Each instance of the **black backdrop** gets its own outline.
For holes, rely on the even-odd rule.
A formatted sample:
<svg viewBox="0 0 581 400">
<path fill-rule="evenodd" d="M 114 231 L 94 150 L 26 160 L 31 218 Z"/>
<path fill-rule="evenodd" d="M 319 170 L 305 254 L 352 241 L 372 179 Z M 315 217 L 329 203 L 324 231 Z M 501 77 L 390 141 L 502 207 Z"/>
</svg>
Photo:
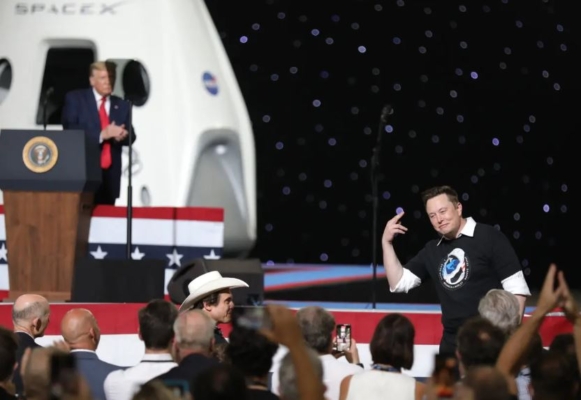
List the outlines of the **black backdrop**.
<svg viewBox="0 0 581 400">
<path fill-rule="evenodd" d="M 396 109 L 383 136 L 380 227 L 402 206 L 409 234 L 399 239 L 396 248 L 403 262 L 415 254 L 434 233 L 422 208 L 419 192 L 432 185 L 449 184 L 459 190 L 466 214 L 478 221 L 500 226 L 515 246 L 531 285 L 538 286 L 550 261 L 557 261 L 569 276 L 576 273 L 576 226 L 579 206 L 575 137 L 579 132 L 579 27 L 574 25 L 573 1 L 509 0 L 465 2 L 433 0 L 429 1 L 259 1 L 209 0 L 205 1 L 216 24 L 246 100 L 256 137 L 258 198 L 258 241 L 252 255 L 266 261 L 289 263 L 367 264 L 371 263 L 371 209 L 369 163 L 381 109 L 388 102 Z M 573 286 L 581 286 L 580 280 L 569 278 Z"/>
</svg>

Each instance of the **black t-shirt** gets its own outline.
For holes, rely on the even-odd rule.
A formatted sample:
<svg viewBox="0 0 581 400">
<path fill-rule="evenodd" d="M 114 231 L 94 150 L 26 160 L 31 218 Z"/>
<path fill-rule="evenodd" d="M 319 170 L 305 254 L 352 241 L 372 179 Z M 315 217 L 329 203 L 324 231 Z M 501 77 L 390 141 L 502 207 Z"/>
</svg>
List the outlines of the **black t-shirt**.
<svg viewBox="0 0 581 400">
<path fill-rule="evenodd" d="M 439 239 L 430 241 L 416 256 L 404 266 L 423 281 L 430 277 L 434 280 L 442 309 L 442 322 L 445 332 L 455 333 L 465 320 L 478 314 L 478 305 L 481 298 L 485 296 L 488 291 L 495 288 L 502 288 L 501 281 L 522 270 L 517 255 L 505 235 L 490 225 L 476 223 L 473 237 L 463 235 L 453 240 Z"/>
</svg>

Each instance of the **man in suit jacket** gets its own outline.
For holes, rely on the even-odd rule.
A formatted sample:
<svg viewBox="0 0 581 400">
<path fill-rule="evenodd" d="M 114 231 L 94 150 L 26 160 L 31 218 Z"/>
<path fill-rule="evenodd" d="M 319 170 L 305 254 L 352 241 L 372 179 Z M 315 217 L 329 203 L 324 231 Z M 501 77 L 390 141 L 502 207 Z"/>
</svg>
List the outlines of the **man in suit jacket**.
<svg viewBox="0 0 581 400">
<path fill-rule="evenodd" d="M 115 68 L 113 63 L 98 62 L 91 64 L 89 77 L 91 88 L 76 90 L 66 94 L 62 117 L 62 124 L 64 129 L 83 129 L 92 143 L 100 148 L 100 162 L 102 170 L 102 185 L 95 194 L 95 204 L 106 204 L 113 205 L 119 196 L 120 192 L 122 165 L 122 146 L 129 144 L 128 135 L 130 111 L 128 102 L 112 94 L 115 80 Z M 133 142 L 136 137 L 133 129 L 132 136 Z"/>
<path fill-rule="evenodd" d="M 106 400 L 104 389 L 104 382 L 109 373 L 122 368 L 122 367 L 110 364 L 99 359 L 96 352 L 100 339 L 100 331 L 96 319 L 89 310 L 77 308 L 69 310 L 62 319 L 61 324 L 61 333 L 65 341 L 69 346 L 77 364 L 77 369 L 87 382 L 91 391 L 94 400 Z"/>
<path fill-rule="evenodd" d="M 214 331 L 215 323 L 208 315 L 201 310 L 191 310 L 180 313 L 174 324 L 174 329 L 175 339 L 173 344 L 175 357 L 178 365 L 167 372 L 154 378 L 155 380 L 168 381 L 181 381 L 190 386 L 190 391 L 193 396 L 193 384 L 196 377 L 203 371 L 210 367 L 218 364 L 217 360 L 211 356 L 213 347 L 215 342 L 214 335 Z"/>
<path fill-rule="evenodd" d="M 16 362 L 20 365 L 23 356 L 27 348 L 33 348 L 40 347 L 35 341 L 36 338 L 44 336 L 44 333 L 49 323 L 50 309 L 47 299 L 42 296 L 34 294 L 26 294 L 17 298 L 13 305 L 12 313 L 13 325 L 18 341 L 18 346 L 16 354 Z M 22 396 L 24 391 L 21 374 L 20 366 L 14 371 L 13 380 L 16 390 L 17 395 Z"/>
</svg>

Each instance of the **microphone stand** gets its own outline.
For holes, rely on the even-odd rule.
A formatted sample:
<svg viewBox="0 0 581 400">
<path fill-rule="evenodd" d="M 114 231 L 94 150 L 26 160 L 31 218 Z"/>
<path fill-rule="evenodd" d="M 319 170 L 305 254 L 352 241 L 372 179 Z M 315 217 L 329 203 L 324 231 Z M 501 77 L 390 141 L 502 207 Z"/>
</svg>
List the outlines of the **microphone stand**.
<svg viewBox="0 0 581 400">
<path fill-rule="evenodd" d="M 129 154 L 128 155 L 128 174 L 127 197 L 127 225 L 126 230 L 127 234 L 126 241 L 126 256 L 128 260 L 131 260 L 132 234 L 132 230 L 133 206 L 132 202 L 133 198 L 132 193 L 132 147 L 133 137 L 132 114 L 132 110 L 133 106 L 132 101 L 126 98 L 126 100 L 129 106 L 129 111 L 128 118 L 129 122 L 128 131 L 128 138 L 129 142 L 128 147 Z"/>
<path fill-rule="evenodd" d="M 54 90 L 53 87 L 49 87 L 45 93 L 45 95 L 43 101 L 43 130 L 47 131 L 46 130 L 48 121 L 47 120 L 47 109 L 48 101 Z"/>
<path fill-rule="evenodd" d="M 386 105 L 382 110 L 377 135 L 377 142 L 373 149 L 371 164 L 372 201 L 372 270 L 373 274 L 372 281 L 372 308 L 376 310 L 376 288 L 378 259 L 377 240 L 378 227 L 377 226 L 379 202 L 378 194 L 379 170 L 379 166 L 382 138 L 388 117 L 393 111 L 392 107 L 390 105 Z"/>
</svg>

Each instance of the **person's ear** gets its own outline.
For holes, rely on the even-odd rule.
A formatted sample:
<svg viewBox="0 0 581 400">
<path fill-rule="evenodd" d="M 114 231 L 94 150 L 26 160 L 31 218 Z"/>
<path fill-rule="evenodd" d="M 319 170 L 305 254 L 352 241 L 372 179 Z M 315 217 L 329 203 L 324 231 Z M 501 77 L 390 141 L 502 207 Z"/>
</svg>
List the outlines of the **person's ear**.
<svg viewBox="0 0 581 400">
<path fill-rule="evenodd" d="M 35 331 L 35 333 L 39 333 L 41 331 L 42 327 L 42 319 L 40 318 L 36 318 L 32 320 L 33 324 L 33 328 Z"/>
</svg>

